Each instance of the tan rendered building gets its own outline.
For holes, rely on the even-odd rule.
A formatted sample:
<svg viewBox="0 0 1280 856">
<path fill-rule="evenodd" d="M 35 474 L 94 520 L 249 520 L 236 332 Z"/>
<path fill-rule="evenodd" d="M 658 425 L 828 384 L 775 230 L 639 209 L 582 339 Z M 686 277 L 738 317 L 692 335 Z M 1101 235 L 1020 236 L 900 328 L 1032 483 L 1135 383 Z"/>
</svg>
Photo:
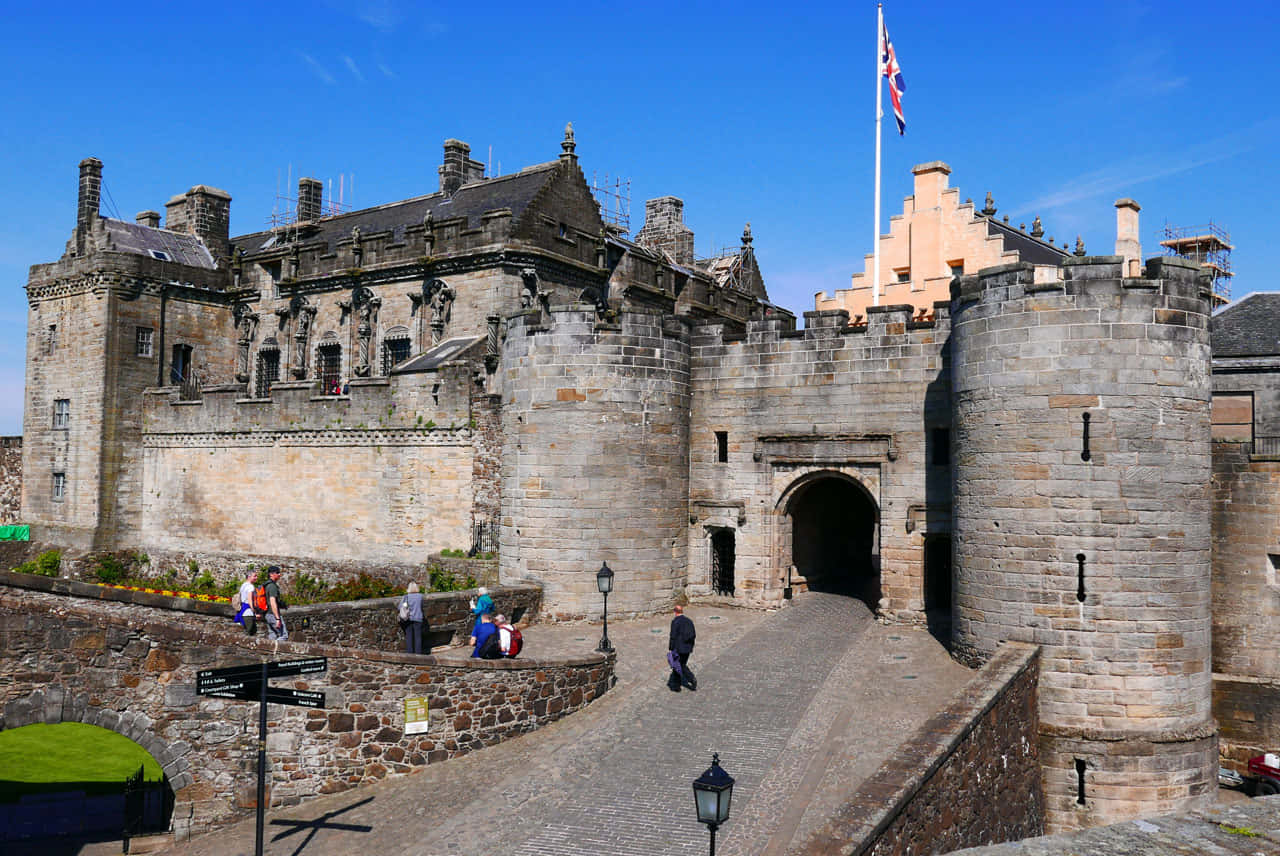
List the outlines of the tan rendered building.
<svg viewBox="0 0 1280 856">
<path fill-rule="evenodd" d="M 864 272 L 852 274 L 849 290 L 837 290 L 832 296 L 820 291 L 815 296 L 816 310 L 847 309 L 852 323 L 864 322 L 867 306 L 911 304 L 922 313 L 932 313 L 933 302 L 950 300 L 949 286 L 953 276 L 1000 264 L 1021 261 L 1037 264 L 1059 264 L 1069 253 L 1053 245 L 1052 238 L 1046 240 L 1038 218 L 1031 224 L 1031 231 L 996 218 L 996 208 L 988 192 L 984 209 L 977 210 L 971 200 L 960 201 L 959 189 L 948 187 L 949 166 L 938 160 L 913 167 L 914 194 L 905 197 L 902 214 L 891 217 L 889 234 L 880 235 L 880 294 L 877 302 L 872 285 L 873 254 L 866 254 Z"/>
</svg>

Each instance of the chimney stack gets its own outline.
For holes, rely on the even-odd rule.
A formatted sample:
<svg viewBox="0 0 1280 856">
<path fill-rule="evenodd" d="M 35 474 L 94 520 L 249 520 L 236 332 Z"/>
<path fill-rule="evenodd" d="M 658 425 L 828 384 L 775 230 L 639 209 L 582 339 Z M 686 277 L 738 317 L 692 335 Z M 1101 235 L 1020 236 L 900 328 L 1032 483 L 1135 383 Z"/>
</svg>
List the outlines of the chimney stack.
<svg viewBox="0 0 1280 856">
<path fill-rule="evenodd" d="M 136 213 L 135 219 L 137 224 L 151 228 L 159 228 L 160 224 L 161 215 L 152 209 Z"/>
<path fill-rule="evenodd" d="M 322 182 L 314 178 L 299 178 L 297 212 L 299 221 L 308 221 L 320 219 L 322 211 L 322 200 L 323 186 Z"/>
<path fill-rule="evenodd" d="M 694 232 L 683 223 L 683 200 L 673 196 L 666 196 L 645 201 L 645 224 L 636 235 L 636 242 L 651 249 L 668 252 L 675 263 L 683 265 L 692 265 L 694 258 Z"/>
<path fill-rule="evenodd" d="M 201 238 L 219 266 L 230 257 L 229 228 L 231 195 L 222 190 L 203 185 L 197 185 L 186 192 L 172 197 L 166 204 L 166 226 L 169 230 L 193 234 Z"/>
<path fill-rule="evenodd" d="M 1117 236 L 1115 246 L 1115 255 L 1124 257 L 1125 261 L 1123 269 L 1126 276 L 1141 276 L 1141 259 L 1142 253 L 1139 235 L 1139 204 L 1131 198 L 1122 198 L 1115 202 L 1117 213 Z"/>
<path fill-rule="evenodd" d="M 79 183 L 76 234 L 77 252 L 83 253 L 88 232 L 92 225 L 100 216 L 101 185 L 103 164 L 99 159 L 90 157 L 81 161 L 79 165 Z"/>
<path fill-rule="evenodd" d="M 471 182 L 483 179 L 485 164 L 470 158 L 470 147 L 467 143 L 454 139 L 449 139 L 444 142 L 444 164 L 439 168 L 440 182 L 440 190 L 451 196 L 462 186 Z"/>
</svg>

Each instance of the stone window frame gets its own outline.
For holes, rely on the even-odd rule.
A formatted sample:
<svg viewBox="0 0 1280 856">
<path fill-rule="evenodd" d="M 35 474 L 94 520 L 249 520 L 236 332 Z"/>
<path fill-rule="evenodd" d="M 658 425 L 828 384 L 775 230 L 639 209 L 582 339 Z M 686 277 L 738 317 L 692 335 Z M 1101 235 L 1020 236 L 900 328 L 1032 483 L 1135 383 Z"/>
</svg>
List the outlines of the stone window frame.
<svg viewBox="0 0 1280 856">
<path fill-rule="evenodd" d="M 154 357 L 154 329 L 150 327 L 137 326 L 135 336 L 135 356 L 139 357 L 148 358 Z"/>
<path fill-rule="evenodd" d="M 46 329 L 45 350 L 45 355 L 52 355 L 56 349 L 57 343 L 57 323 L 49 324 Z"/>
<path fill-rule="evenodd" d="M 56 471 L 52 473 L 51 500 L 55 502 L 64 502 L 66 495 L 66 475 L 64 471 Z"/>
<path fill-rule="evenodd" d="M 1272 553 L 1267 553 L 1267 565 L 1265 570 L 1266 582 L 1271 589 L 1280 589 L 1280 554 Z"/>
<path fill-rule="evenodd" d="M 964 259 L 954 259 L 948 261 L 947 265 L 951 275 L 954 277 L 964 275 Z"/>
<path fill-rule="evenodd" d="M 270 397 L 271 385 L 280 379 L 281 354 L 279 348 L 273 344 L 265 345 L 259 349 L 255 362 L 255 397 L 261 399 Z M 264 369 L 268 363 L 273 365 L 275 371 L 268 376 L 264 373 Z"/>
<path fill-rule="evenodd" d="M 412 355 L 412 340 L 408 328 L 401 326 L 390 329 L 386 332 L 382 341 L 382 375 L 389 375 L 391 368 L 404 360 L 392 361 L 390 351 L 393 344 L 404 343 L 405 359 Z"/>
<path fill-rule="evenodd" d="M 61 430 L 69 428 L 70 418 L 70 398 L 60 398 L 53 401 L 52 428 Z"/>
</svg>

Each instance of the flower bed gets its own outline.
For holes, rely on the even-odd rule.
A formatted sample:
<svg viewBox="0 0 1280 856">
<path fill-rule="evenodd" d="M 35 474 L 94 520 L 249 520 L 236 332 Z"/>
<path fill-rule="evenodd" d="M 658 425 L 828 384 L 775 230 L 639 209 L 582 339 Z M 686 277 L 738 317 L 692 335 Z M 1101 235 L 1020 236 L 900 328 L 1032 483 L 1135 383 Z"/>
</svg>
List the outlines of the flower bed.
<svg viewBox="0 0 1280 856">
<path fill-rule="evenodd" d="M 210 595 L 178 590 L 161 589 L 114 584 L 96 583 L 90 583 L 106 588 L 130 591 L 135 591 L 174 597 L 181 597 L 211 603 L 231 603 L 231 598 L 215 595 Z"/>
</svg>

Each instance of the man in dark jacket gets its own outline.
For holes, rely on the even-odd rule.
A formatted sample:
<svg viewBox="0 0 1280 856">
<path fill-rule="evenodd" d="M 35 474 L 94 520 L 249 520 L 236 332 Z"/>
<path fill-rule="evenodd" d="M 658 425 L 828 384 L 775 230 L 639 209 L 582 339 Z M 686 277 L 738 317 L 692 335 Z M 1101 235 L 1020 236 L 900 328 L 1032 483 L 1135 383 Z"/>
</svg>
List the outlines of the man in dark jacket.
<svg viewBox="0 0 1280 856">
<path fill-rule="evenodd" d="M 688 659 L 694 647 L 696 634 L 693 622 L 683 614 L 683 606 L 677 604 L 674 608 L 675 616 L 672 620 L 669 639 L 669 651 L 675 655 L 679 665 L 679 670 L 673 669 L 668 686 L 674 691 L 679 691 L 682 684 L 692 690 L 696 690 L 698 682 L 688 666 Z"/>
</svg>

